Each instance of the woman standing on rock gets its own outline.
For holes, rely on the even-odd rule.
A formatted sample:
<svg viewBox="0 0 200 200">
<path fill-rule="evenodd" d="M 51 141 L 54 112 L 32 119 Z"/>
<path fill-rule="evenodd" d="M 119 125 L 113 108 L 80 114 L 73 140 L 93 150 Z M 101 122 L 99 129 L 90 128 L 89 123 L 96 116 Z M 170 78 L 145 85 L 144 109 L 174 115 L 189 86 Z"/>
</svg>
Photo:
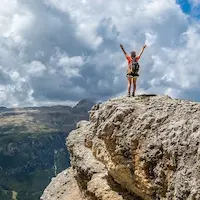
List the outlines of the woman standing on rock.
<svg viewBox="0 0 200 200">
<path fill-rule="evenodd" d="M 138 62 L 143 52 L 146 47 L 146 45 L 144 45 L 139 55 L 136 56 L 136 52 L 134 51 L 131 52 L 131 56 L 126 53 L 123 47 L 124 46 L 120 44 L 120 46 L 128 62 L 127 76 L 128 84 L 128 97 L 130 97 L 131 85 L 133 85 L 134 86 L 132 94 L 132 96 L 135 96 L 136 87 L 136 83 L 137 79 L 139 76 L 138 71 L 139 73 L 139 67 L 140 67 Z"/>
</svg>

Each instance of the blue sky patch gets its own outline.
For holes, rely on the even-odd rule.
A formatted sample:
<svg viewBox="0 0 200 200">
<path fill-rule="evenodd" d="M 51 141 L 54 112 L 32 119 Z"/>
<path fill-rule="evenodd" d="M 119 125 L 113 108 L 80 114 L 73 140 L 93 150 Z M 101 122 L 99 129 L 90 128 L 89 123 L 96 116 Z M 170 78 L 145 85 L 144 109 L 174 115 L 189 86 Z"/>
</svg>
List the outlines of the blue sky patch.
<svg viewBox="0 0 200 200">
<path fill-rule="evenodd" d="M 177 3 L 181 6 L 181 10 L 182 9 L 184 13 L 189 14 L 191 13 L 192 8 L 190 7 L 192 7 L 190 3 L 189 4 L 188 0 L 177 0 Z"/>
<path fill-rule="evenodd" d="M 176 1 L 180 6 L 184 13 L 185 13 L 195 18 L 196 18 L 200 19 L 200 4 L 196 6 L 194 6 L 188 1 L 190 0 L 176 0 Z"/>
</svg>

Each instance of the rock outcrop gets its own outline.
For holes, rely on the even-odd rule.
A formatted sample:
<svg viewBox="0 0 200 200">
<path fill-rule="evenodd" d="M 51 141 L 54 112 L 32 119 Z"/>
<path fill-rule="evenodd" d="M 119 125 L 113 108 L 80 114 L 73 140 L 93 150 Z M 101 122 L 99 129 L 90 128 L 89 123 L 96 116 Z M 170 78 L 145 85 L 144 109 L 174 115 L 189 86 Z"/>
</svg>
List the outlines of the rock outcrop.
<svg viewBox="0 0 200 200">
<path fill-rule="evenodd" d="M 71 132 L 67 139 L 67 146 L 70 153 L 71 167 L 54 178 L 42 195 L 41 199 L 46 200 L 132 200 L 200 200 L 200 103 L 171 98 L 167 96 L 146 95 L 142 95 L 132 98 L 119 98 L 113 99 L 101 104 L 93 106 L 90 112 L 90 121 L 82 121 L 77 124 L 77 129 Z"/>
</svg>

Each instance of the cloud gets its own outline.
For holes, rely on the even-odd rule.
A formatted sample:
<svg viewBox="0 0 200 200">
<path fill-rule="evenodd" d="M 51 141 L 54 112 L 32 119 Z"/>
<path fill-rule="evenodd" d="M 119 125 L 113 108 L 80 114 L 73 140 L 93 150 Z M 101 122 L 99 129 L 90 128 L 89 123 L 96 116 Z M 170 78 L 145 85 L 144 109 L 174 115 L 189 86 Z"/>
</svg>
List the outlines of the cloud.
<svg viewBox="0 0 200 200">
<path fill-rule="evenodd" d="M 153 44 L 155 43 L 157 36 L 157 34 L 153 33 L 146 32 L 145 34 L 146 38 L 145 40 L 145 44 L 149 47 Z"/>
<path fill-rule="evenodd" d="M 0 100 L 0 104 L 8 106 L 33 105 L 39 105 L 52 104 L 77 101 L 83 98 L 88 97 L 103 100 L 117 95 L 126 93 L 126 60 L 118 45 L 123 44 L 128 53 L 133 49 L 138 52 L 146 41 L 148 45 L 141 60 L 141 70 L 138 82 L 138 91 L 147 92 L 165 93 L 173 96 L 186 98 L 189 90 L 195 92 L 199 91 L 199 78 L 200 72 L 198 68 L 199 46 L 199 35 L 200 29 L 198 23 L 194 20 L 190 23 L 189 17 L 184 14 L 175 0 L 154 0 L 150 1 L 142 0 L 135 0 L 133 5 L 132 0 L 122 1 L 112 0 L 108 1 L 76 0 L 72 1 L 62 0 L 12 0 L 8 1 L 2 0 L 0 8 Z M 190 99 L 198 99 L 193 94 Z"/>
</svg>

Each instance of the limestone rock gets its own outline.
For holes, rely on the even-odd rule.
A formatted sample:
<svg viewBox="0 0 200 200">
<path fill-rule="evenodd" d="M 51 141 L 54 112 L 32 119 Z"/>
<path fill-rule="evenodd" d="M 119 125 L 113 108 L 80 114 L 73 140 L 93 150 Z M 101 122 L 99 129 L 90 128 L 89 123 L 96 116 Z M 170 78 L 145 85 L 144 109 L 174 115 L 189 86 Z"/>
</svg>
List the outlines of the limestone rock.
<svg viewBox="0 0 200 200">
<path fill-rule="evenodd" d="M 167 96 L 145 95 L 141 95 L 133 98 L 117 98 L 113 99 L 94 107 L 90 112 L 90 118 L 89 122 L 83 121 L 77 125 L 77 129 L 71 132 L 67 139 L 67 146 L 70 153 L 71 165 L 74 175 L 71 179 L 75 179 L 83 200 L 178 200 L 200 200 L 200 194 L 200 103 L 171 98 Z M 44 192 L 46 194 L 51 191 L 51 183 Z M 55 200 L 46 195 L 44 200 Z M 64 199 L 71 200 L 70 195 Z M 60 181 L 58 177 L 53 181 Z M 55 191 L 60 191 L 59 188 Z M 62 195 L 59 199 L 64 197 Z"/>
<path fill-rule="evenodd" d="M 41 200 L 45 199 L 58 200 L 56 199 L 65 200 L 67 199 L 72 200 L 84 200 L 81 195 L 81 192 L 79 188 L 76 179 L 75 181 L 73 170 L 70 168 L 60 173 L 56 178 L 52 178 L 52 180 L 48 187 L 45 191 L 43 195 L 40 199 Z"/>
</svg>

